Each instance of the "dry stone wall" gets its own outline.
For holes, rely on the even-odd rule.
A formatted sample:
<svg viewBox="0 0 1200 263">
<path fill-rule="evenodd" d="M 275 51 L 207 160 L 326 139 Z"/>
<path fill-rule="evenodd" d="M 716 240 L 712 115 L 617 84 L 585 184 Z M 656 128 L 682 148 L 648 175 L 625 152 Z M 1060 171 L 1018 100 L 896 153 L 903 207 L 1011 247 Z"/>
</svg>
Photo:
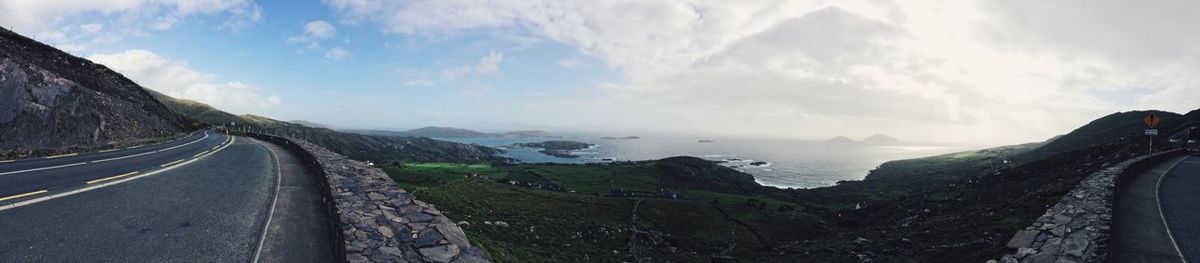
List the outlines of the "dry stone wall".
<svg viewBox="0 0 1200 263">
<path fill-rule="evenodd" d="M 413 195 L 400 188 L 384 172 L 365 163 L 353 160 L 311 143 L 300 140 L 290 140 L 316 158 L 326 177 L 337 213 L 347 261 L 352 262 L 488 262 L 484 253 L 476 247 L 471 246 L 464 233 L 459 227 L 432 205 L 414 199 Z"/>
<path fill-rule="evenodd" d="M 1105 250 L 1112 221 L 1112 211 L 1115 189 L 1120 177 L 1128 170 L 1133 173 L 1140 169 L 1131 166 L 1145 160 L 1149 162 L 1168 156 L 1173 152 L 1165 152 L 1151 157 L 1134 158 L 1106 168 L 1088 176 L 1033 223 L 1024 229 L 1016 232 L 1006 245 L 1010 248 L 1014 248 L 1015 252 L 1003 256 L 998 260 L 989 260 L 988 263 L 1001 262 L 1005 263 L 1026 262 L 1044 263 L 1059 262 L 1105 262 L 1107 254 Z"/>
</svg>

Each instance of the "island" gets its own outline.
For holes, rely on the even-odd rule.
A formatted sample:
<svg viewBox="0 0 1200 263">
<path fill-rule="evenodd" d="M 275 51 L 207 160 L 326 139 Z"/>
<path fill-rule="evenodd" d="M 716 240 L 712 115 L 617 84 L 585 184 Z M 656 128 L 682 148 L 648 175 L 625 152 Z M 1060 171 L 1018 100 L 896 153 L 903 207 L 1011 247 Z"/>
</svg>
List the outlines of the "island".
<svg viewBox="0 0 1200 263">
<path fill-rule="evenodd" d="M 828 141 L 828 142 L 841 143 L 852 143 L 856 142 L 854 140 L 844 136 L 838 136 L 829 140 Z"/>
<path fill-rule="evenodd" d="M 886 135 L 876 133 L 876 134 L 870 136 L 862 140 L 863 142 L 879 144 L 893 144 L 902 142 L 899 139 Z"/>
<path fill-rule="evenodd" d="M 576 141 L 560 140 L 553 140 L 551 141 L 524 143 L 517 143 L 513 144 L 514 147 L 529 148 L 543 148 L 538 152 L 548 155 L 563 158 L 578 158 L 579 156 L 570 152 L 585 149 L 595 146 L 592 144 Z"/>
<path fill-rule="evenodd" d="M 699 143 L 714 143 L 717 141 L 713 140 L 703 139 L 702 140 L 698 140 Z"/>
<path fill-rule="evenodd" d="M 638 136 L 630 136 L 620 137 L 616 137 L 604 136 L 606 137 L 602 137 L 599 139 L 610 140 L 625 140 L 640 139 L 640 137 Z"/>
</svg>

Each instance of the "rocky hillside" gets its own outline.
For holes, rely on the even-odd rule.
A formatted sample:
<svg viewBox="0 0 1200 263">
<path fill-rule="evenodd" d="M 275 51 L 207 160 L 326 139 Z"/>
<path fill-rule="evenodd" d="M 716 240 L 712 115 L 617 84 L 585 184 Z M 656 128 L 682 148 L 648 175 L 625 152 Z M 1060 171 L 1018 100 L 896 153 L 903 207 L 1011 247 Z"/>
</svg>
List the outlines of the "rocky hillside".
<svg viewBox="0 0 1200 263">
<path fill-rule="evenodd" d="M 422 137 L 400 136 L 382 136 L 346 133 L 324 128 L 314 127 L 286 122 L 255 115 L 234 115 L 195 101 L 177 99 L 158 93 L 151 92 L 172 110 L 201 122 L 212 125 L 226 125 L 236 123 L 230 128 L 237 129 L 249 128 L 254 131 L 285 136 L 292 136 L 304 139 L 343 155 L 359 160 L 369 160 L 377 162 L 402 161 L 488 162 L 506 162 L 506 158 L 496 156 L 502 151 L 493 148 L 438 140 Z"/>
<path fill-rule="evenodd" d="M 190 121 L 165 107 L 134 82 L 106 67 L 75 56 L 4 29 L 0 29 L 0 127 L 0 153 L 9 157 L 33 156 L 73 150 L 118 146 L 152 138 L 164 137 L 191 130 Z"/>
</svg>

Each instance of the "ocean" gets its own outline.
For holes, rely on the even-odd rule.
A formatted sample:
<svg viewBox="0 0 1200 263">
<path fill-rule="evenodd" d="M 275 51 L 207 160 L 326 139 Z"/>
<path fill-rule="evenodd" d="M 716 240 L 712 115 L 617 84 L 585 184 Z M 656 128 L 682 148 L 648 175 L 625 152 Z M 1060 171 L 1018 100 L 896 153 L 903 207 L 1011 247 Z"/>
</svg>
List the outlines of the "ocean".
<svg viewBox="0 0 1200 263">
<path fill-rule="evenodd" d="M 668 136 L 644 136 L 639 139 L 603 139 L 599 136 L 582 135 L 544 138 L 441 138 L 445 140 L 502 148 L 506 150 L 504 156 L 531 163 L 581 163 L 640 160 L 654 160 L 668 157 L 686 155 L 717 161 L 724 161 L 723 165 L 754 175 L 759 184 L 784 188 L 809 188 L 830 186 L 841 180 L 861 180 L 872 169 L 887 161 L 922 157 L 968 150 L 965 146 L 879 145 L 856 143 L 837 143 L 822 141 L 788 140 L 695 138 Z M 513 143 L 538 142 L 547 140 L 569 140 L 596 144 L 592 148 L 572 152 L 580 158 L 559 158 L 540 153 L 538 148 L 510 148 Z"/>
</svg>

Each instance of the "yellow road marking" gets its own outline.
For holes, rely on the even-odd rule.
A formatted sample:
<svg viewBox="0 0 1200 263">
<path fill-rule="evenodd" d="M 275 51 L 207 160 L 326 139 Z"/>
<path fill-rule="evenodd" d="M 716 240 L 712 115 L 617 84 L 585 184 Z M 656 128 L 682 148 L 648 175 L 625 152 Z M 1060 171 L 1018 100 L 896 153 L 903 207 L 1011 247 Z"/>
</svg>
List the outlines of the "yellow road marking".
<svg viewBox="0 0 1200 263">
<path fill-rule="evenodd" d="M 40 194 L 48 192 L 47 190 L 42 190 L 38 191 L 26 193 L 6 197 L 0 198 L 0 201 L 5 201 L 7 200 L 19 198 L 33 195 Z"/>
<path fill-rule="evenodd" d="M 209 151 L 206 150 L 206 151 L 201 152 L 194 155 L 193 157 L 198 157 L 209 152 Z"/>
<path fill-rule="evenodd" d="M 180 159 L 172 162 L 161 165 L 160 166 L 160 167 L 164 167 L 176 164 L 184 161 L 184 159 Z"/>
<path fill-rule="evenodd" d="M 134 175 L 138 173 L 137 171 L 133 171 L 135 172 L 131 172 L 123 174 L 95 180 L 87 181 L 86 184 L 92 184 L 96 183 L 115 179 L 128 176 Z"/>
<path fill-rule="evenodd" d="M 65 157 L 78 155 L 78 153 L 68 153 L 70 154 L 65 154 L 49 156 L 45 157 L 47 159 Z"/>
</svg>

